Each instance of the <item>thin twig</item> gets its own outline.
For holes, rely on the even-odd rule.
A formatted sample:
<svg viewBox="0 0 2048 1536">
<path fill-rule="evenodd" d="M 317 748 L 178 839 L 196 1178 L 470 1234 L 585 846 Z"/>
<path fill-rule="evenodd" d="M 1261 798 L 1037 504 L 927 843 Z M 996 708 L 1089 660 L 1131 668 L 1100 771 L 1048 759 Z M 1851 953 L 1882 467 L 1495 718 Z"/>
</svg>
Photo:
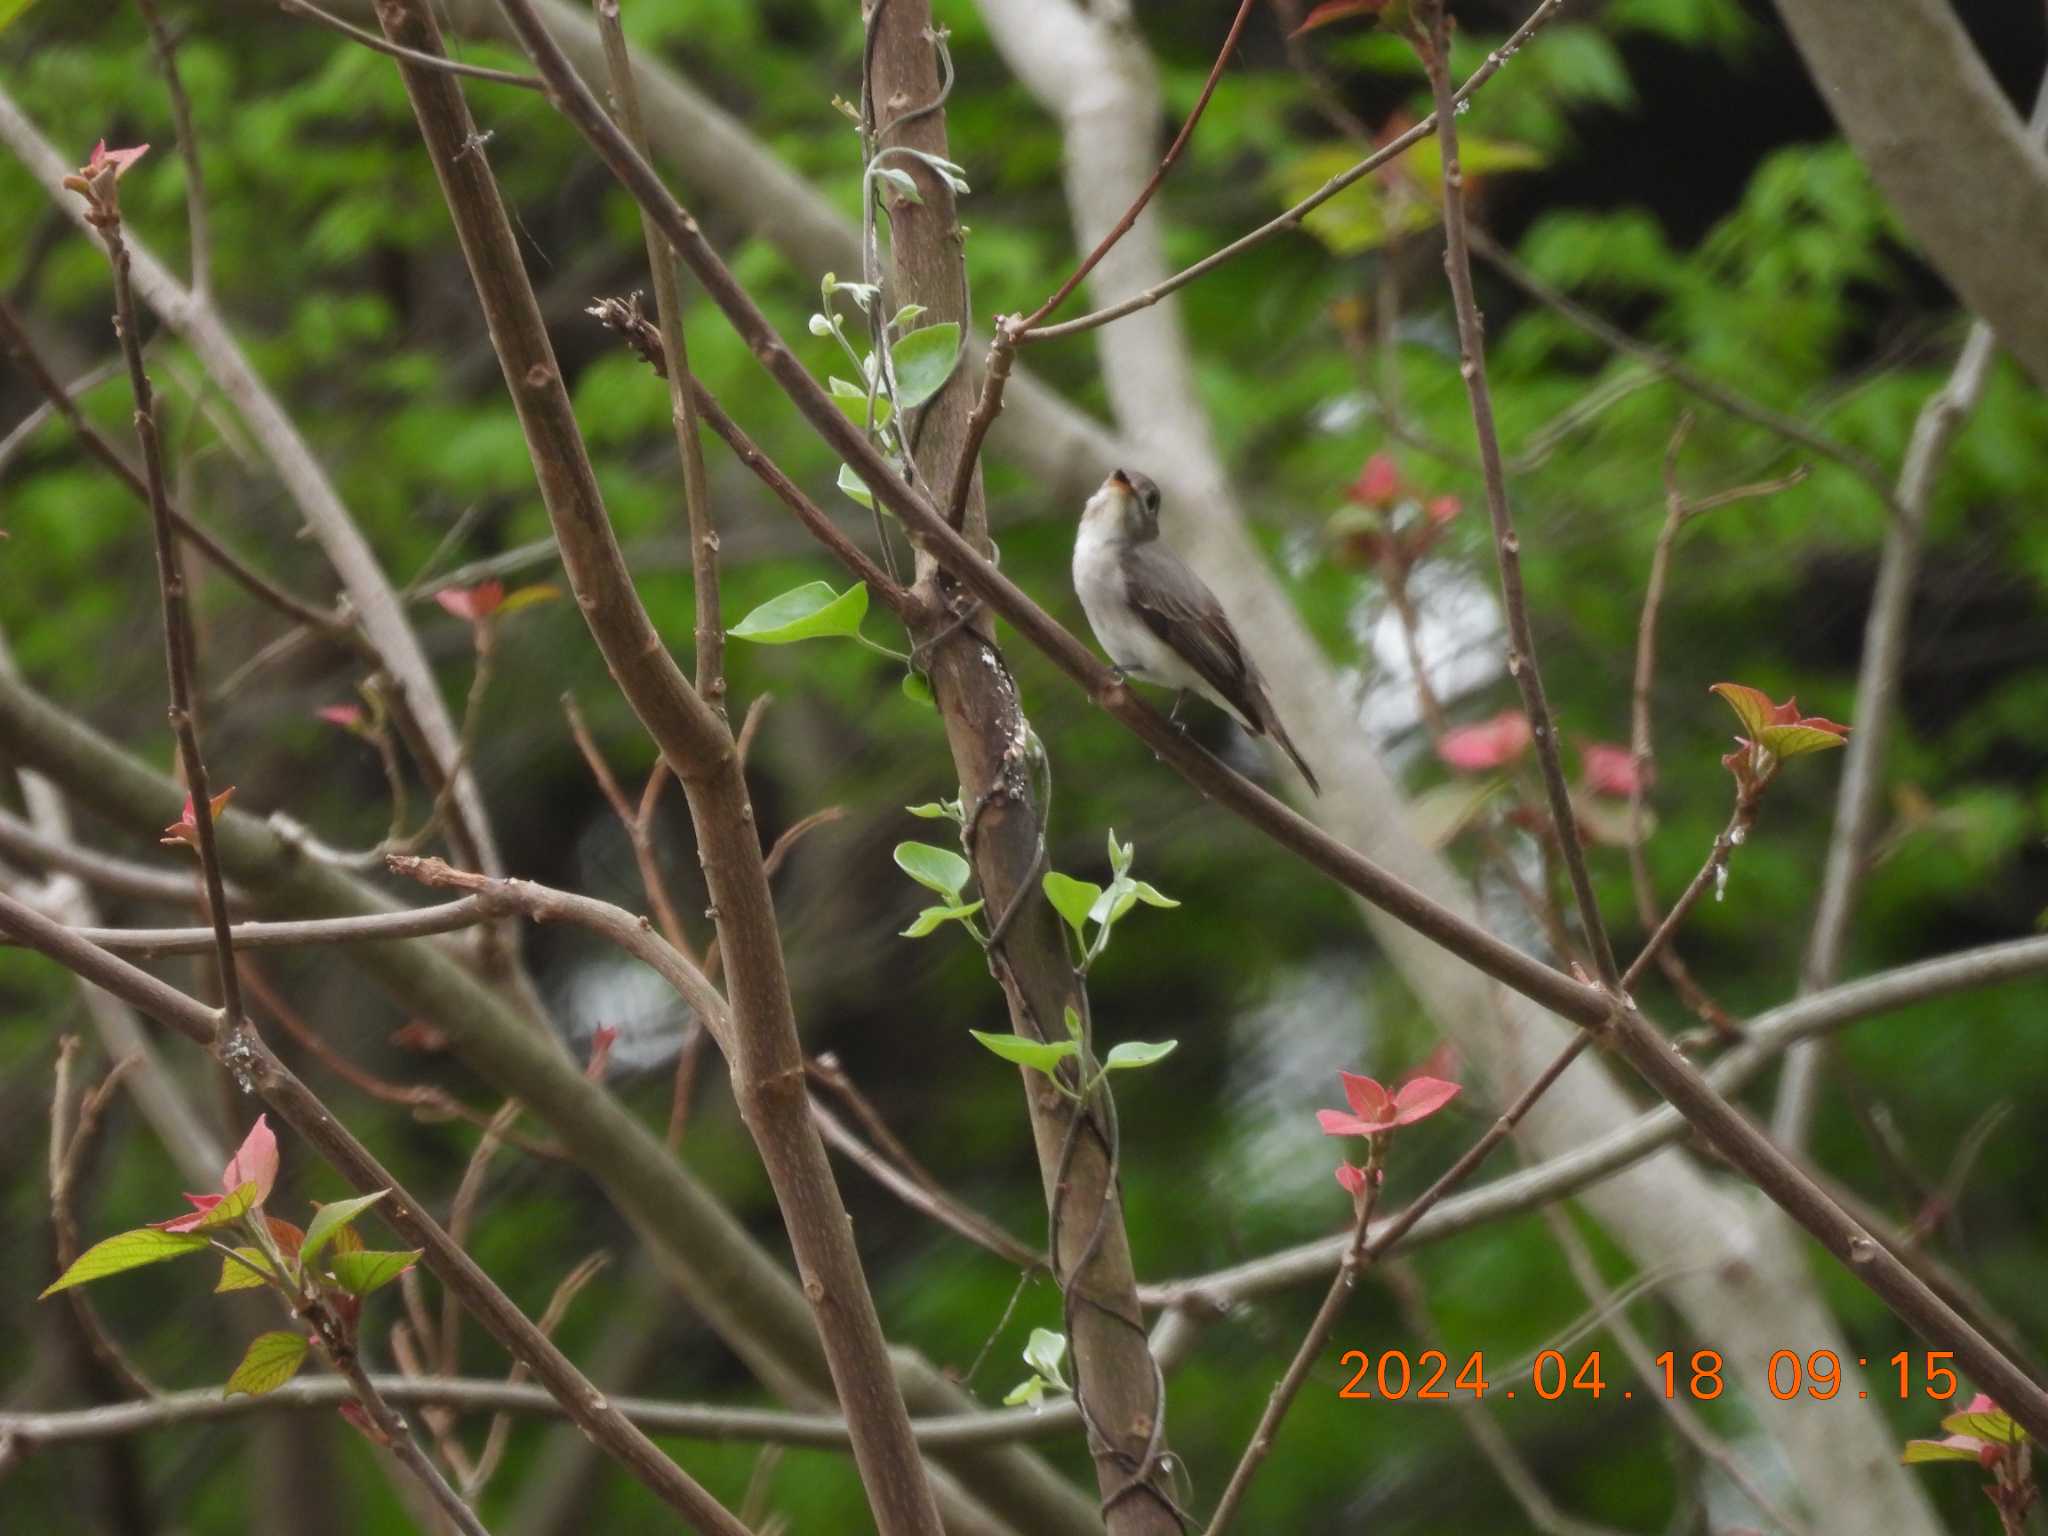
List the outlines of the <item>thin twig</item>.
<svg viewBox="0 0 2048 1536">
<path fill-rule="evenodd" d="M 1788 1536 L 1813 1536 L 1812 1527 L 1774 1502 L 1731 1447 L 1704 1423 L 1692 1404 L 1681 1396 L 1666 1397 L 1655 1392 L 1646 1394 L 1656 1402 L 1682 1436 L 1751 1500 L 1758 1512 Z M 1615 1291 L 1600 1274 L 1598 1265 L 1565 1209 L 1547 1205 L 1541 1212 L 1581 1289 L 1596 1306 L 1612 1304 Z M 1625 1307 L 1613 1306 L 1605 1324 L 1641 1380 L 1652 1380 L 1658 1374 L 1652 1351 L 1628 1318 Z"/>
<path fill-rule="evenodd" d="M 645 214 L 641 217 L 666 364 L 673 427 L 682 468 L 682 486 L 691 547 L 695 616 L 695 687 L 716 709 L 725 709 L 724 633 L 720 612 L 718 557 L 719 541 L 715 529 L 682 316 L 677 253 Z M 621 20 L 618 0 L 593 0 L 593 10 L 606 57 L 609 88 L 618 121 L 640 155 L 652 158 Z"/>
<path fill-rule="evenodd" d="M 155 0 L 137 0 L 169 95 L 178 148 L 185 170 L 191 291 L 200 302 L 206 303 L 210 290 L 212 240 L 199 145 L 194 128 L 191 106 L 176 59 L 176 44 L 162 20 Z"/>
<path fill-rule="evenodd" d="M 656 971 L 699 1016 L 726 1053 L 731 1055 L 732 1023 L 726 1000 L 697 966 L 653 931 L 648 921 L 610 903 L 518 879 L 498 879 L 454 868 L 441 859 L 393 855 L 386 862 L 395 873 L 432 886 L 470 891 L 493 914 L 514 913 L 539 922 L 565 921 L 599 934 Z"/>
<path fill-rule="evenodd" d="M 72 1197 L 86 1152 L 112 1090 L 140 1058 L 132 1055 L 115 1063 L 98 1085 L 73 1107 L 71 1074 L 79 1043 L 75 1036 L 65 1035 L 59 1039 L 52 1094 L 49 1157 L 49 1194 L 57 1274 L 66 1271 L 82 1252 Z M 160 1398 L 161 1392 L 131 1360 L 102 1320 L 81 1286 L 65 1292 L 74 1319 L 95 1361 L 128 1392 L 146 1399 Z"/>
<path fill-rule="evenodd" d="M 1657 628 L 1673 550 L 1679 533 L 1692 519 L 1718 507 L 1754 497 L 1773 494 L 1805 480 L 1807 471 L 1803 466 L 1785 476 L 1688 502 L 1677 482 L 1677 461 L 1694 419 L 1683 414 L 1667 447 L 1664 462 L 1666 516 L 1655 546 L 1639 622 L 1631 705 L 1631 752 L 1633 768 L 1629 791 L 1627 853 L 1639 917 L 1648 931 L 1663 928 L 1648 865 L 1644 802 L 1655 772 L 1651 702 L 1657 662 Z M 1663 943 L 1649 950 L 1686 1006 L 1720 1034 L 1734 1031 L 1734 1021 L 1698 983 L 1668 937 Z"/>
<path fill-rule="evenodd" d="M 252 962 L 242 962 L 244 983 L 258 1007 L 282 1025 L 311 1055 L 343 1081 L 373 1099 L 408 1108 L 416 1118 L 427 1122 L 458 1120 L 481 1127 L 489 1125 L 492 1117 L 472 1108 L 436 1085 L 395 1083 L 372 1074 L 339 1053 L 268 981 L 261 969 Z M 557 1161 L 565 1159 L 561 1146 L 512 1133 L 506 1137 L 531 1155 Z"/>
<path fill-rule="evenodd" d="M 1533 1527 L 1546 1536 L 1620 1536 L 1613 1529 L 1577 1519 L 1560 1509 L 1483 1403 L 1468 1395 L 1450 1393 L 1451 1405 L 1485 1460 L 1490 1464 Z M 1443 1352 L 1443 1341 L 1429 1313 L 1413 1266 L 1393 1265 L 1384 1270 L 1384 1279 L 1396 1299 L 1409 1331 L 1420 1341 Z"/>
<path fill-rule="evenodd" d="M 1469 230 L 1470 247 L 1510 282 L 1578 328 L 1597 338 L 1615 351 L 1635 359 L 1725 413 L 1765 429 L 1853 472 L 1878 494 L 1895 516 L 1898 509 L 1888 476 L 1877 463 L 1798 418 L 1766 407 L 1699 373 L 1675 357 L 1624 332 L 1533 274 L 1482 229 Z"/>
<path fill-rule="evenodd" d="M 97 1442 L 161 1430 L 259 1417 L 282 1412 L 331 1411 L 353 1393 L 340 1377 L 302 1376 L 263 1396 L 223 1396 L 217 1387 L 172 1393 L 156 1399 L 49 1412 L 0 1412 L 0 1439 L 28 1449 Z M 845 1421 L 838 1415 L 676 1402 L 644 1397 L 611 1397 L 612 1406 L 645 1432 L 710 1442 L 753 1441 L 843 1451 L 849 1442 Z M 375 1374 L 370 1379 L 388 1402 L 416 1406 L 441 1405 L 466 1413 L 505 1411 L 543 1417 L 566 1418 L 565 1406 L 545 1388 L 490 1379 Z M 1078 1416 L 1067 1403 L 1049 1403 L 1041 1409 L 1023 1408 L 935 1416 L 912 1421 L 921 1447 L 935 1451 L 990 1447 L 1073 1436 L 1080 1427 Z"/>
<path fill-rule="evenodd" d="M 574 741 L 629 840 L 645 894 L 664 937 L 681 955 L 696 960 L 667 889 L 652 838 L 652 815 L 659 786 L 667 776 L 664 762 L 658 755 L 638 808 L 626 797 L 591 734 L 573 695 L 564 694 L 561 703 Z"/>
<path fill-rule="evenodd" d="M 43 394 L 49 408 L 62 416 L 87 452 L 116 476 L 128 490 L 147 506 L 152 491 L 141 475 L 84 415 L 73 397 L 88 384 L 67 387 L 57 378 L 34 343 L 23 321 L 5 299 L 0 297 L 0 335 Z M 220 542 L 212 534 L 173 505 L 170 513 L 179 533 L 253 597 L 324 636 L 339 639 L 351 635 L 351 627 L 339 612 L 321 609 L 286 591 Z M 125 355 L 117 367 L 127 366 Z"/>
<path fill-rule="evenodd" d="M 1270 1453 L 1279 1427 L 1330 1337 L 1365 1265 L 1371 1262 L 1366 1250 L 1370 1220 L 1382 1186 L 1384 1138 L 1370 1138 L 1361 1191 L 1355 1198 L 1355 1217 L 1350 1242 L 1321 1304 L 1287 1370 L 1276 1385 L 1206 1528 L 1205 1536 L 1221 1536 L 1241 1506 L 1257 1470 Z"/>
<path fill-rule="evenodd" d="M 1887 528 L 1865 628 L 1852 716 L 1856 728 L 1847 745 L 1820 892 L 1801 970 L 1802 991 L 1823 989 L 1838 979 L 1875 824 L 1910 628 L 1911 604 L 1932 497 L 1949 446 L 1982 395 L 1998 345 L 1994 332 L 1982 320 L 1974 322 L 1948 380 L 1923 405 L 1908 443 L 1896 490 L 1897 513 Z M 1788 1146 L 1802 1146 L 1810 1129 L 1825 1046 L 1817 1043 L 1795 1049 L 1787 1058 L 1772 1120 L 1773 1133 Z"/>
<path fill-rule="evenodd" d="M 193 713 L 191 660 L 193 637 L 165 477 L 152 387 L 144 365 L 130 273 L 130 258 L 123 238 L 117 191 L 121 165 L 114 160 L 79 176 L 77 190 L 87 203 L 89 220 L 100 234 L 108 254 L 115 299 L 115 321 L 135 404 L 134 421 L 143 456 L 144 474 L 155 537 L 170 706 L 169 717 L 177 742 L 206 896 L 206 910 L 215 940 L 223 1038 L 245 1029 L 246 1022 L 230 932 L 228 907 L 217 846 L 211 795 Z"/>
<path fill-rule="evenodd" d="M 345 1380 L 386 1447 L 427 1490 L 439 1510 L 463 1536 L 491 1536 L 465 1498 L 448 1482 L 438 1465 L 424 1453 L 406 1421 L 383 1396 L 352 1350 L 327 1351 L 331 1363 Z"/>
<path fill-rule="evenodd" d="M 380 942 L 441 934 L 468 928 L 486 920 L 486 915 L 476 902 L 466 899 L 423 908 L 338 918 L 271 922 L 252 920 L 231 925 L 229 939 L 236 950 L 294 948 L 365 942 Z M 73 930 L 88 941 L 116 952 L 137 954 L 147 957 L 204 953 L 214 948 L 217 936 L 211 927 L 183 927 L 152 929 L 81 927 Z"/>
<path fill-rule="evenodd" d="M 422 53 L 391 42 L 377 34 L 358 27 L 304 0 L 276 0 L 283 12 L 306 18 L 371 50 L 422 68 L 542 92 L 546 89 L 545 82 L 535 76 L 471 64 L 442 56 Z"/>
<path fill-rule="evenodd" d="M 1048 315 L 1057 309 L 1133 226 L 1185 148 L 1207 107 L 1226 65 L 1233 54 L 1256 0 L 1242 1 L 1196 102 L 1158 166 L 1118 221 L 1051 296 L 1018 325 L 1017 337 L 1026 336 Z"/>
<path fill-rule="evenodd" d="M 1448 75 L 1448 19 L 1443 0 L 1427 0 L 1417 11 L 1428 31 L 1413 34 L 1433 91 L 1441 150 L 1447 269 L 1461 345 L 1461 370 L 1469 398 L 1493 532 L 1509 638 L 1508 669 L 1520 688 L 1551 810 L 1552 830 L 1572 888 L 1586 944 L 1601 983 L 1612 990 L 1619 974 L 1593 888 L 1536 654 L 1521 571 L 1520 545 L 1509 504 L 1485 361 L 1482 323 L 1473 290 L 1454 95 Z"/>
<path fill-rule="evenodd" d="M 1029 341 L 1044 342 L 1079 334 L 1154 305 L 1172 293 L 1252 249 L 1301 224 L 1305 216 L 1436 131 L 1438 119 L 1434 112 L 1270 221 L 1165 280 L 1115 304 L 1071 321 L 1037 327 L 1029 332 Z M 1526 21 L 1495 50 L 1456 92 L 1456 99 L 1461 102 L 1488 82 L 1531 36 L 1557 13 L 1564 0 L 1542 0 Z"/>
<path fill-rule="evenodd" d="M 608 1253 L 600 1251 L 582 1260 L 557 1284 L 537 1324 L 544 1336 L 553 1337 L 573 1300 L 612 1260 Z M 485 1445 L 472 1470 L 464 1479 L 464 1495 L 473 1499 L 491 1479 L 500 1464 L 509 1441 L 511 1422 L 509 1411 L 501 1409 L 493 1417 L 486 1435 Z M 508 1385 L 516 1387 L 525 1381 L 530 1372 L 523 1362 L 517 1362 L 507 1377 Z"/>
<path fill-rule="evenodd" d="M 1644 970 L 1671 940 L 1710 885 L 1722 882 L 1732 851 L 1743 842 L 1754 823 L 1757 811 L 1756 800 L 1739 791 L 1737 805 L 1729 821 L 1715 840 L 1707 858 L 1663 920 L 1653 931 L 1620 980 L 1620 988 L 1625 995 L 1640 978 Z"/>
</svg>

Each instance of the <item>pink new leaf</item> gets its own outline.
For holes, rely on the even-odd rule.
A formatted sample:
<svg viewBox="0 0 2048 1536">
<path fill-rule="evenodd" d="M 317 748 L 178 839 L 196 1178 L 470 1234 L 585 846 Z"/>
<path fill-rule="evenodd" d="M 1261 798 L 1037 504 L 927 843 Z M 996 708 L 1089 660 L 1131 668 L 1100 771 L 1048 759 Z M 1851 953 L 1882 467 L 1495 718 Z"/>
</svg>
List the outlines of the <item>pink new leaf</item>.
<svg viewBox="0 0 2048 1536">
<path fill-rule="evenodd" d="M 1636 790 L 1640 777 L 1639 768 L 1633 753 L 1628 748 L 1608 743 L 1588 743 L 1581 748 L 1580 756 L 1585 786 L 1591 793 L 1626 799 Z"/>
<path fill-rule="evenodd" d="M 1533 739 L 1528 719 L 1518 710 L 1507 710 L 1487 721 L 1446 731 L 1437 744 L 1438 755 L 1447 765 L 1460 772 L 1487 772 L 1503 767 L 1520 757 L 1529 747 Z"/>
<path fill-rule="evenodd" d="M 469 588 L 447 588 L 436 592 L 435 599 L 442 608 L 452 615 L 477 624 L 493 615 L 504 600 L 505 590 L 502 582 L 492 579 Z"/>
</svg>

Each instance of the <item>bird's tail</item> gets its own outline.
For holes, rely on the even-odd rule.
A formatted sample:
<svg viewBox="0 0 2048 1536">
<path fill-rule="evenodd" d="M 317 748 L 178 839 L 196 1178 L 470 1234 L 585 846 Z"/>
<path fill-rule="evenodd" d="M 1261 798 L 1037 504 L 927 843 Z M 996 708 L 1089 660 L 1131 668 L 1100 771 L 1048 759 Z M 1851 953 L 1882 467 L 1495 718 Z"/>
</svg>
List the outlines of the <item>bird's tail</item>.
<svg viewBox="0 0 2048 1536">
<path fill-rule="evenodd" d="M 1269 706 L 1265 713 L 1264 725 L 1266 730 L 1296 766 L 1313 793 L 1320 796 L 1320 786 L 1316 775 L 1310 768 L 1282 726 L 1277 715 Z"/>
</svg>

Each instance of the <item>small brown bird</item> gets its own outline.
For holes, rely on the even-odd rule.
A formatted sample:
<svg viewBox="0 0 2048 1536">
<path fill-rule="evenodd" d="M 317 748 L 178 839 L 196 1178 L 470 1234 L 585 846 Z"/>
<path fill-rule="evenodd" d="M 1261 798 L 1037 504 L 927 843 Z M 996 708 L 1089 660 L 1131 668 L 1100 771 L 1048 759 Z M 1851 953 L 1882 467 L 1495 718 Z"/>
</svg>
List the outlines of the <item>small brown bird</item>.
<svg viewBox="0 0 2048 1536">
<path fill-rule="evenodd" d="M 1188 565 L 1159 538 L 1160 491 L 1147 476 L 1115 469 L 1084 506 L 1071 565 L 1074 584 L 1095 635 L 1119 671 L 1138 680 L 1196 692 L 1224 710 L 1253 735 L 1269 734 L 1297 767 L 1313 792 L 1319 794 L 1319 783 L 1280 723 L 1260 674 L 1240 642 L 1217 598 Z"/>
</svg>

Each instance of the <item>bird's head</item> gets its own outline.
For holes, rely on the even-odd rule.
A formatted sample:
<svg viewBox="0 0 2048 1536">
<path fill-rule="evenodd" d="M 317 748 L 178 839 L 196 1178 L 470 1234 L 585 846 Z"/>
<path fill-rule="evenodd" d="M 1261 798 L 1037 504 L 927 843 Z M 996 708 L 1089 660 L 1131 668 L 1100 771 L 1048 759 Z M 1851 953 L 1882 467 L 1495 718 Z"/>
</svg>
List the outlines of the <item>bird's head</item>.
<svg viewBox="0 0 2048 1536">
<path fill-rule="evenodd" d="M 1158 535 L 1161 498 L 1157 484 L 1141 473 L 1114 469 L 1084 508 L 1084 520 L 1100 519 L 1109 521 L 1122 536 L 1134 542 L 1144 542 Z"/>
</svg>

